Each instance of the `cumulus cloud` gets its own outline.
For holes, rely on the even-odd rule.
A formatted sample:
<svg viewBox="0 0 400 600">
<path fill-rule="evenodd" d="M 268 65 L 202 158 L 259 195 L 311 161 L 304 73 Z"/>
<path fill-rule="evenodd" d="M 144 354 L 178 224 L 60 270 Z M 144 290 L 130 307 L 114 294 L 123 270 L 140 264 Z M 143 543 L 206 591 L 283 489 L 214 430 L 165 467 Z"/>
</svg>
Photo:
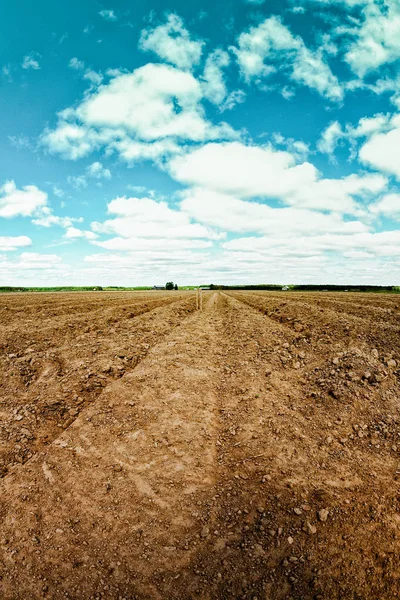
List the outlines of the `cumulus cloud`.
<svg viewBox="0 0 400 600">
<path fill-rule="evenodd" d="M 189 33 L 180 17 L 174 14 L 168 15 L 166 23 L 157 27 L 150 29 L 144 29 L 141 33 L 139 48 L 145 51 L 152 51 L 162 59 L 184 70 L 190 70 L 200 62 L 204 42 L 200 40 L 192 40 Z"/>
<path fill-rule="evenodd" d="M 32 241 L 29 237 L 25 236 L 14 236 L 16 237 L 8 236 L 0 236 L 0 251 L 13 251 L 18 249 L 22 247 L 26 247 L 31 245 Z"/>
<path fill-rule="evenodd" d="M 276 208 L 260 202 L 242 200 L 231 195 L 204 189 L 196 189 L 183 193 L 181 209 L 191 217 L 211 227 L 221 228 L 225 227 L 228 231 L 238 233 L 248 233 L 268 235 L 274 240 L 287 236 L 296 236 L 301 235 L 310 236 L 322 233 L 352 233 L 366 230 L 366 226 L 358 221 L 349 221 L 345 223 L 340 215 L 336 213 L 330 214 L 311 210 L 288 207 L 282 208 Z"/>
<path fill-rule="evenodd" d="M 202 93 L 201 85 L 191 74 L 166 65 L 147 64 L 131 73 L 121 74 L 84 97 L 83 101 L 75 108 L 68 109 L 59 113 L 59 123 L 55 129 L 45 131 L 40 140 L 51 152 L 60 154 L 65 158 L 77 160 L 102 147 L 118 151 L 122 149 L 123 157 L 130 156 L 129 147 L 135 157 L 139 156 L 142 148 L 145 156 L 152 153 L 147 145 L 158 142 L 190 141 L 201 142 L 211 139 L 227 139 L 239 136 L 229 126 L 223 123 L 215 126 L 206 120 L 204 110 L 201 105 Z M 168 143 L 168 152 L 173 146 Z"/>
<path fill-rule="evenodd" d="M 108 204 L 108 213 L 116 216 L 102 223 L 96 222 L 92 223 L 93 232 L 107 234 L 115 234 L 121 238 L 150 238 L 185 239 L 189 242 L 201 238 L 214 240 L 224 238 L 226 234 L 216 232 L 197 223 L 192 222 L 187 214 L 173 209 L 164 201 L 158 202 L 151 198 L 121 197 L 115 199 Z M 125 241 L 120 243 L 125 245 Z"/>
<path fill-rule="evenodd" d="M 285 204 L 296 207 L 351 214 L 355 214 L 364 209 L 356 203 L 358 199 L 369 198 L 385 189 L 388 183 L 386 177 L 376 174 L 353 175 L 339 179 L 323 179 L 315 166 L 308 162 L 296 163 L 296 157 L 288 151 L 275 150 L 272 146 L 259 147 L 255 146 L 247 146 L 238 142 L 229 143 L 209 144 L 171 160 L 169 167 L 170 173 L 177 181 L 191 186 L 204 188 L 243 198 L 253 198 L 262 197 L 280 201 Z"/>
<path fill-rule="evenodd" d="M 35 186 L 31 185 L 24 186 L 22 189 L 18 189 L 14 181 L 8 181 L 0 187 L 0 217 L 7 218 L 11 218 L 19 216 L 30 216 L 41 207 L 47 204 L 48 195 Z"/>
<path fill-rule="evenodd" d="M 260 24 L 241 34 L 238 39 L 238 46 L 231 49 L 236 55 L 241 72 L 247 82 L 262 80 L 278 70 L 283 72 L 287 71 L 290 78 L 297 83 L 304 85 L 333 101 L 337 101 L 343 99 L 343 90 L 337 78 L 331 71 L 330 67 L 325 61 L 321 50 L 313 51 L 307 48 L 300 36 L 294 36 L 278 17 L 272 16 Z"/>
<path fill-rule="evenodd" d="M 362 146 L 359 152 L 359 160 L 374 168 L 395 176 L 400 180 L 400 156 L 398 151 L 400 142 L 400 115 L 397 115 L 389 121 L 389 130 L 385 132 L 380 132 L 378 127 L 369 131 L 372 134 Z M 385 129 L 387 125 L 385 122 Z"/>
<path fill-rule="evenodd" d="M 354 38 L 349 45 L 344 58 L 351 68 L 359 77 L 363 77 L 367 74 L 376 70 L 383 65 L 394 62 L 400 58 L 400 8 L 398 2 L 389 1 L 381 4 L 376 2 L 367 2 L 363 12 L 364 19 L 360 27 L 353 27 L 347 33 L 352 34 Z"/>
</svg>

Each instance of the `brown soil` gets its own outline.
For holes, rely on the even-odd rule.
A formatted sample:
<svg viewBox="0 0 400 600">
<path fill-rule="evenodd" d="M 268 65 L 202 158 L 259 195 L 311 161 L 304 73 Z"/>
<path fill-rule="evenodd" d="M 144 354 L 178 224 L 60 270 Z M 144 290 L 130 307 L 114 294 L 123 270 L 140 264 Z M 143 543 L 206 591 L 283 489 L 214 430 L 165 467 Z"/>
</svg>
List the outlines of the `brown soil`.
<svg viewBox="0 0 400 600">
<path fill-rule="evenodd" d="M 315 599 L 388 600 L 399 597 L 400 579 L 400 300 L 395 296 L 352 294 L 315 294 L 244 292 L 205 294 L 203 310 L 197 312 L 193 293 L 98 293 L 80 294 L 1 295 L 0 300 L 0 599 L 200 599 L 298 600 Z"/>
</svg>

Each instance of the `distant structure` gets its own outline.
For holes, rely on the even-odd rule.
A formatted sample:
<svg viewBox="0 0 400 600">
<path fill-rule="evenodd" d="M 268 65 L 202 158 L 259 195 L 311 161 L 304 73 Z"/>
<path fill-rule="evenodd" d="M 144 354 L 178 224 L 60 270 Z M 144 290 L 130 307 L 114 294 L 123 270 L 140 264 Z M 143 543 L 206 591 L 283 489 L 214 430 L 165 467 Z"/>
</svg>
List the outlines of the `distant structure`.
<svg viewBox="0 0 400 600">
<path fill-rule="evenodd" d="M 288 291 L 289 290 L 289 286 L 284 286 L 283 288 L 282 286 L 282 291 Z"/>
<path fill-rule="evenodd" d="M 153 290 L 165 290 L 165 286 L 160 286 L 154 285 L 153 288 Z"/>
<path fill-rule="evenodd" d="M 208 290 L 212 289 L 208 286 L 203 286 L 199 288 L 202 290 Z"/>
</svg>

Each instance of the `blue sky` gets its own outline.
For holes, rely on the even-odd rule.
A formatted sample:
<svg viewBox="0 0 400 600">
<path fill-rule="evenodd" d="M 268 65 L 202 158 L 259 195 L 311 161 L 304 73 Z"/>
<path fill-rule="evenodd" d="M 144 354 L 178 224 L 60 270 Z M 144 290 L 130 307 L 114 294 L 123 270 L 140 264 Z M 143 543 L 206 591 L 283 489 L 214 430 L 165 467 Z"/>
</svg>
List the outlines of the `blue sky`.
<svg viewBox="0 0 400 600">
<path fill-rule="evenodd" d="M 72 2 L 9 3 L 3 7 L 0 42 L 0 285 L 153 285 L 172 279 L 183 285 L 202 282 L 238 283 L 242 282 L 400 284 L 400 0 L 307 0 L 303 2 L 260 0 L 141 2 Z"/>
</svg>

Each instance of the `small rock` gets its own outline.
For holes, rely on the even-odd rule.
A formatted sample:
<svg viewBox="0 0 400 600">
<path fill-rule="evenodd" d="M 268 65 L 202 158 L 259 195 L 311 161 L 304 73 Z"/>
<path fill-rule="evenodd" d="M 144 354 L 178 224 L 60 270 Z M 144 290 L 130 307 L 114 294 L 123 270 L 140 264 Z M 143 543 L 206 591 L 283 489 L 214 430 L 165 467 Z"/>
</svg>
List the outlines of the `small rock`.
<svg viewBox="0 0 400 600">
<path fill-rule="evenodd" d="M 398 365 L 397 364 L 396 360 L 392 359 L 389 359 L 387 362 L 387 366 L 390 368 L 394 368 Z"/>
<path fill-rule="evenodd" d="M 266 377 L 269 377 L 272 373 L 273 372 L 269 369 L 266 369 L 265 374 Z"/>
<path fill-rule="evenodd" d="M 301 515 L 302 514 L 302 510 L 299 508 L 297 507 L 293 509 L 295 514 L 297 515 Z"/>
<path fill-rule="evenodd" d="M 326 522 L 328 518 L 329 512 L 327 509 L 321 509 L 318 513 L 318 517 L 321 522 Z"/>
<path fill-rule="evenodd" d="M 200 534 L 202 538 L 206 538 L 209 534 L 209 528 L 205 526 L 205 527 L 202 528 L 201 533 L 202 534 Z"/>
<path fill-rule="evenodd" d="M 298 370 L 299 369 L 301 365 L 300 366 L 300 362 L 295 362 L 293 365 L 294 369 Z"/>
<path fill-rule="evenodd" d="M 333 364 L 335 365 L 339 365 L 339 358 L 335 357 L 332 361 Z"/>
<path fill-rule="evenodd" d="M 292 545 L 294 541 L 294 540 L 290 535 L 287 539 L 289 545 Z"/>
<path fill-rule="evenodd" d="M 377 349 L 375 347 L 373 350 L 372 348 L 371 354 L 374 358 L 378 358 L 379 357 L 379 353 Z"/>
<path fill-rule="evenodd" d="M 316 534 L 317 530 L 316 526 L 311 524 L 311 523 L 307 521 L 306 524 L 306 531 L 311 535 L 312 535 Z"/>
</svg>

